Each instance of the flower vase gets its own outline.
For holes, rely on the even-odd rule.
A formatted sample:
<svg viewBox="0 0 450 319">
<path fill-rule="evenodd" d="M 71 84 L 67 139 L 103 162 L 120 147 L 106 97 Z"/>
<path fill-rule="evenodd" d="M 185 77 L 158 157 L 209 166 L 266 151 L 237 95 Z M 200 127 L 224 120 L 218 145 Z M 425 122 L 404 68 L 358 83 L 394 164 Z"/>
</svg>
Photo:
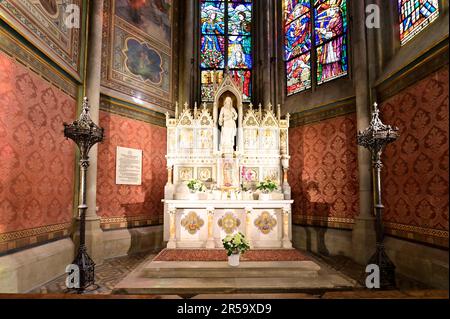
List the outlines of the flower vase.
<svg viewBox="0 0 450 319">
<path fill-rule="evenodd" d="M 271 194 L 269 193 L 260 193 L 259 196 L 259 200 L 266 201 L 271 200 Z"/>
<path fill-rule="evenodd" d="M 194 192 L 189 192 L 188 199 L 191 200 L 198 200 L 198 193 Z"/>
<path fill-rule="evenodd" d="M 229 266 L 236 267 L 238 267 L 240 262 L 240 254 L 238 253 L 234 254 L 230 254 L 232 255 L 228 256 L 228 262 Z"/>
</svg>

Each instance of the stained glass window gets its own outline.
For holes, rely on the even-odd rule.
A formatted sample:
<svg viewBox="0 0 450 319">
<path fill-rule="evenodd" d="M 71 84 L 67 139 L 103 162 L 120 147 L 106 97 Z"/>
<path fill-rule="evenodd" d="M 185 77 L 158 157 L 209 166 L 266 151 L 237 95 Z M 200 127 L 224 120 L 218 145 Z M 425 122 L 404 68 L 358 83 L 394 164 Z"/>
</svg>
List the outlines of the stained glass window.
<svg viewBox="0 0 450 319">
<path fill-rule="evenodd" d="M 410 40 L 432 22 L 439 16 L 439 0 L 398 0 L 398 4 L 400 24 L 400 37 L 402 46 Z"/>
<path fill-rule="evenodd" d="M 252 18 L 253 14 L 252 5 L 252 0 L 213 0 L 207 1 L 201 0 L 201 45 L 200 54 L 201 60 L 200 64 L 201 70 L 201 91 L 202 101 L 207 102 L 213 101 L 214 87 L 222 82 L 225 68 L 228 68 L 233 78 L 237 83 L 243 87 L 244 101 L 250 101 L 252 94 L 252 71 L 253 67 L 252 36 Z"/>
<path fill-rule="evenodd" d="M 346 75 L 348 71 L 347 23 L 347 0 L 284 0 L 284 56 L 286 63 L 287 87 L 287 94 L 292 95 L 311 88 L 313 78 L 318 85 Z M 312 69 L 316 72 L 314 78 Z"/>
</svg>

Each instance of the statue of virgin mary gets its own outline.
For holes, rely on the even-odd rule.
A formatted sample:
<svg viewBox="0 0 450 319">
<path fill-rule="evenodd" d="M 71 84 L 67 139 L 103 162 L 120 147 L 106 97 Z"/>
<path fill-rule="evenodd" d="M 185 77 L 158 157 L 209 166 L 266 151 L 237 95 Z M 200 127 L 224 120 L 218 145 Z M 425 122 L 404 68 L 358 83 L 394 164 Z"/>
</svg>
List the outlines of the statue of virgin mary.
<svg viewBox="0 0 450 319">
<path fill-rule="evenodd" d="M 236 136 L 237 130 L 236 122 L 238 115 L 235 109 L 234 110 L 232 99 L 229 97 L 227 97 L 224 102 L 224 106 L 222 108 L 220 112 L 219 119 L 219 124 L 222 128 L 221 135 L 221 151 L 234 150 L 234 140 Z"/>
</svg>

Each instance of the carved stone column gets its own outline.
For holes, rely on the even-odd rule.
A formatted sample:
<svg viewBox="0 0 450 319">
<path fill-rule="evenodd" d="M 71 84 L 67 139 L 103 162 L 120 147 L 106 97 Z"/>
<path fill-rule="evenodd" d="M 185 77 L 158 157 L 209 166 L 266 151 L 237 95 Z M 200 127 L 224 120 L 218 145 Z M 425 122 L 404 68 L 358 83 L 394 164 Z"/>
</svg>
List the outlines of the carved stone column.
<svg viewBox="0 0 450 319">
<path fill-rule="evenodd" d="M 168 166 L 167 169 L 167 182 L 164 189 L 165 197 L 163 197 L 167 200 L 171 200 L 174 198 L 174 194 L 173 175 L 173 168 L 172 166 Z"/>
<path fill-rule="evenodd" d="M 103 11 L 103 0 L 97 0 L 95 1 L 90 1 L 89 30 L 88 40 L 87 69 L 85 83 L 86 92 L 85 94 L 88 98 L 90 105 L 90 111 L 91 117 L 94 123 L 99 124 L 99 116 L 101 69 L 102 43 Z M 97 185 L 98 149 L 96 144 L 91 150 L 89 155 L 90 167 L 87 176 L 87 204 L 88 208 L 86 212 L 86 247 L 89 254 L 97 265 L 102 265 L 104 258 L 104 247 L 103 232 L 100 226 L 100 218 L 97 214 L 97 203 L 96 199 L 97 191 Z M 76 231 L 74 237 L 78 236 Z M 77 238 L 73 238 L 77 242 Z"/>
<path fill-rule="evenodd" d="M 372 173 L 371 156 L 370 152 L 362 147 L 358 147 L 359 198 L 360 202 L 360 208 L 359 215 L 355 217 L 355 222 L 352 233 L 353 259 L 357 262 L 365 265 L 373 253 L 373 247 L 375 247 L 376 234 L 375 229 L 375 218 L 373 214 L 372 181 Z M 370 125 L 370 80 L 369 68 L 370 62 L 368 54 L 369 47 L 368 32 L 365 25 L 365 1 L 353 1 L 353 25 L 354 29 L 352 46 L 355 57 L 353 66 L 354 70 L 354 77 L 356 100 L 356 113 L 357 131 L 363 130 Z"/>
<path fill-rule="evenodd" d="M 168 249 L 176 249 L 177 245 L 176 244 L 176 208 L 172 207 L 169 207 L 169 240 L 167 246 Z"/>
<path fill-rule="evenodd" d="M 206 245 L 207 250 L 208 249 L 213 249 L 215 248 L 214 233 L 213 235 L 214 225 L 214 208 L 209 208 L 207 209 L 208 221 L 208 237 Z"/>
<path fill-rule="evenodd" d="M 292 248 L 292 243 L 290 239 L 290 209 L 288 208 L 283 208 L 282 212 L 283 228 L 283 248 L 290 249 Z"/>
</svg>

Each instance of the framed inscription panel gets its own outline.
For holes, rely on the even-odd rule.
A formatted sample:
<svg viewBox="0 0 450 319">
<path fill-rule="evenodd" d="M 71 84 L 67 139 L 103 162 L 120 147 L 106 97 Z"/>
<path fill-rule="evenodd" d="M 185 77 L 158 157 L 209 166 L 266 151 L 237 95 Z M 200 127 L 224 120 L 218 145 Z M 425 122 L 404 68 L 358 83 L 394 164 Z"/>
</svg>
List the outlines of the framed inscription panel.
<svg viewBox="0 0 450 319">
<path fill-rule="evenodd" d="M 116 154 L 116 185 L 142 185 L 142 165 L 143 151 L 141 150 L 127 148 L 121 147 L 117 147 Z"/>
</svg>

